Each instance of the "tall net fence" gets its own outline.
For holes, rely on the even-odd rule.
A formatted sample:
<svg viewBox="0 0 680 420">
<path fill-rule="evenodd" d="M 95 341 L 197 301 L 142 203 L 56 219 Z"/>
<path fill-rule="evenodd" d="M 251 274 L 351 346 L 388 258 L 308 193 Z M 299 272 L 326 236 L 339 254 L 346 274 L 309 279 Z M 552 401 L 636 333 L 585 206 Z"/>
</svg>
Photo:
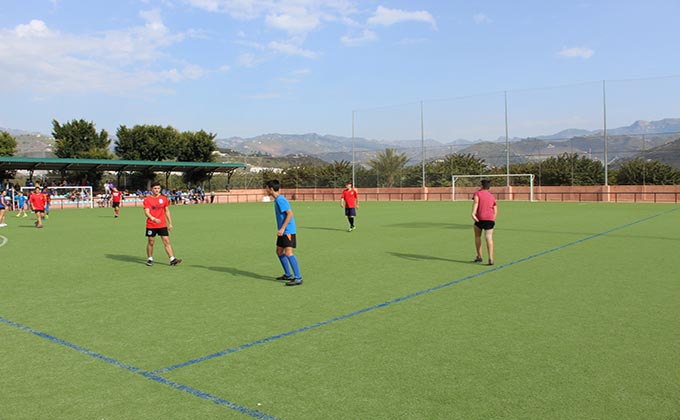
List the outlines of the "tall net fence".
<svg viewBox="0 0 680 420">
<path fill-rule="evenodd" d="M 548 182 L 560 185 L 579 184 L 601 185 L 612 182 L 611 173 L 628 161 L 635 159 L 665 162 L 663 157 L 670 154 L 661 147 L 680 138 L 680 101 L 675 100 L 680 93 L 680 76 L 657 78 L 590 82 L 551 87 L 506 91 L 444 99 L 426 100 L 398 105 L 352 111 L 352 148 L 339 153 L 336 157 L 353 161 L 356 170 L 371 169 L 373 180 L 363 180 L 374 185 L 413 186 L 433 185 L 433 179 L 444 179 L 447 160 L 449 176 L 462 171 L 449 156 L 456 154 L 468 156 L 484 163 L 478 173 L 503 173 L 526 172 L 528 168 L 537 173 L 537 184 Z M 374 162 L 386 148 L 393 149 L 394 154 L 408 158 L 407 165 L 396 174 L 380 174 Z M 555 169 L 550 166 L 561 165 L 559 179 L 546 179 L 540 172 Z"/>
</svg>

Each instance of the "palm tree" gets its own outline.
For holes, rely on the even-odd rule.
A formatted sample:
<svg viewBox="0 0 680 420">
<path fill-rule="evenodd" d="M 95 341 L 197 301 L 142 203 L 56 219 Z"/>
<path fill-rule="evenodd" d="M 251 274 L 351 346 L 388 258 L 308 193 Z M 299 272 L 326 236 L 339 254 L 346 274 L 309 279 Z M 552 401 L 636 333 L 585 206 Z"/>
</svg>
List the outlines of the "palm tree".
<svg viewBox="0 0 680 420">
<path fill-rule="evenodd" d="M 405 166 L 409 159 L 405 153 L 397 154 L 396 149 L 387 148 L 384 152 L 378 152 L 375 158 L 369 160 L 368 163 L 373 169 L 384 177 L 386 187 L 393 187 L 396 179 Z"/>
</svg>

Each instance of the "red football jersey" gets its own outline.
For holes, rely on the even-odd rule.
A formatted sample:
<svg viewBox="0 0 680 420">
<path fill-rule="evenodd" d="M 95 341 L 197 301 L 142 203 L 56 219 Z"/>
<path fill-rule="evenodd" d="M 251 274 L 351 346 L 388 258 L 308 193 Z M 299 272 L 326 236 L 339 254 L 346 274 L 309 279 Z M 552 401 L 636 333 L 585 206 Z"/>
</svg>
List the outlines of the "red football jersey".
<svg viewBox="0 0 680 420">
<path fill-rule="evenodd" d="M 153 218 L 161 219 L 159 223 L 155 223 L 148 218 L 147 217 L 146 226 L 148 228 L 154 228 L 152 229 L 167 227 L 167 223 L 165 215 L 165 208 L 169 206 L 169 201 L 166 196 L 160 195 L 157 197 L 150 195 L 144 199 L 143 204 L 144 209 L 150 209 L 150 213 Z"/>
<path fill-rule="evenodd" d="M 344 199 L 346 208 L 355 208 L 358 195 L 355 189 L 347 190 L 346 188 L 342 193 L 342 198 Z"/>
</svg>

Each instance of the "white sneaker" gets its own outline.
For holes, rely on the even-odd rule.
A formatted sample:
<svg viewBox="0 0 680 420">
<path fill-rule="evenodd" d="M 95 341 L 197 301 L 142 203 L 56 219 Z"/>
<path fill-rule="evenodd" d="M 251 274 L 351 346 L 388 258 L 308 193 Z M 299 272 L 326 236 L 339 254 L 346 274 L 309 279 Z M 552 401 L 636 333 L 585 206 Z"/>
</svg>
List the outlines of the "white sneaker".
<svg viewBox="0 0 680 420">
<path fill-rule="evenodd" d="M 0 227 L 5 227 L 8 225 L 4 223 L 2 223 L 1 225 L 0 223 Z"/>
</svg>

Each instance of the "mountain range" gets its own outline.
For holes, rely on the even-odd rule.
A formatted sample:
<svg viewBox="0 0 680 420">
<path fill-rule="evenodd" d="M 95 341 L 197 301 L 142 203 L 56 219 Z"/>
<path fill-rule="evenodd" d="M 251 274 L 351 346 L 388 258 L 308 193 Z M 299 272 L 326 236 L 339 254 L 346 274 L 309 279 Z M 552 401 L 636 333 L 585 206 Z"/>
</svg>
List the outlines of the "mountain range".
<svg viewBox="0 0 680 420">
<path fill-rule="evenodd" d="M 422 141 L 418 139 L 388 142 L 363 138 L 352 138 L 314 133 L 302 134 L 290 134 L 271 133 L 248 138 L 236 137 L 215 139 L 219 149 L 226 149 L 246 155 L 264 155 L 273 157 L 296 156 L 312 156 L 327 162 L 352 160 L 352 151 L 357 162 L 364 163 L 386 148 L 393 148 L 409 157 L 411 164 L 418 164 L 422 158 Z M 622 159 L 630 159 L 643 152 L 646 159 L 655 156 L 671 162 L 672 166 L 680 167 L 680 156 L 674 157 L 676 153 L 680 154 L 671 144 L 680 138 L 680 118 L 668 118 L 655 121 L 639 120 L 630 125 L 607 130 L 608 138 L 608 156 L 610 163 Z M 587 130 L 572 128 L 554 134 L 510 139 L 511 163 L 517 163 L 543 159 L 565 153 L 575 153 L 597 159 L 603 158 L 604 143 L 602 130 Z M 437 159 L 451 153 L 470 154 L 484 159 L 488 165 L 501 166 L 506 164 L 505 137 L 494 142 L 459 139 L 444 143 L 433 139 L 425 139 L 424 143 L 427 161 Z M 51 157 L 52 138 L 35 132 L 0 127 L 0 131 L 7 131 L 17 139 L 19 156 Z"/>
</svg>

